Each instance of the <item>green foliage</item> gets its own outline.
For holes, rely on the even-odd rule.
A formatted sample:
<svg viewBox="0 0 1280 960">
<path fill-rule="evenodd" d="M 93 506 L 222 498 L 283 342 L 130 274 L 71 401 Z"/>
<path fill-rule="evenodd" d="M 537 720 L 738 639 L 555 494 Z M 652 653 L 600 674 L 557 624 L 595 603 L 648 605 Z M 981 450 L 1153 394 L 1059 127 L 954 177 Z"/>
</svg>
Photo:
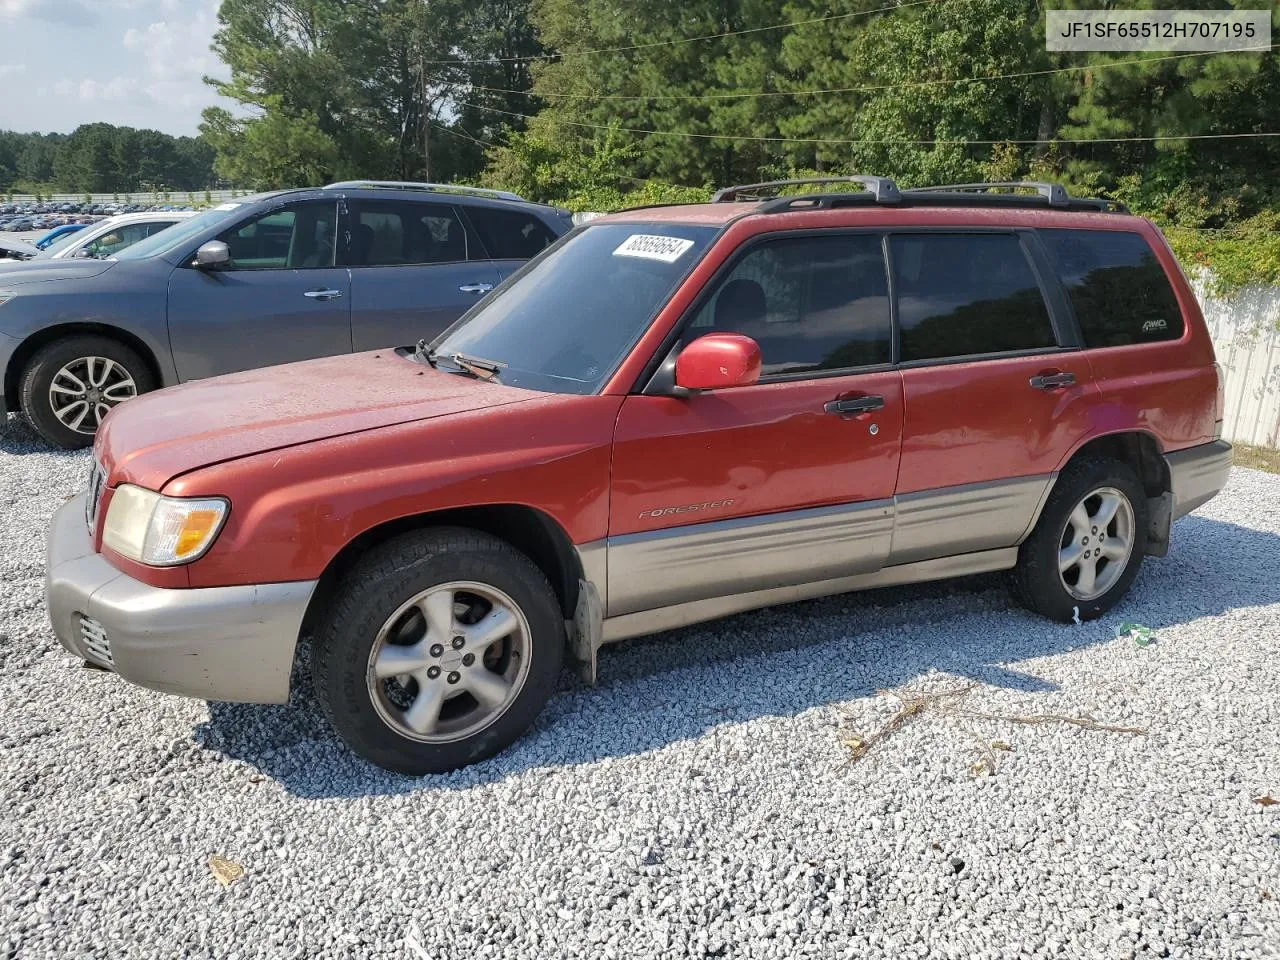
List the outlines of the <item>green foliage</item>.
<svg viewBox="0 0 1280 960">
<path fill-rule="evenodd" d="M 0 187 L 11 187 L 19 192 L 74 193 L 133 192 L 159 184 L 184 190 L 208 186 L 213 180 L 213 150 L 199 138 L 170 136 L 156 131 L 97 123 L 80 126 L 71 135 L 22 134 L 0 130 Z"/>
</svg>

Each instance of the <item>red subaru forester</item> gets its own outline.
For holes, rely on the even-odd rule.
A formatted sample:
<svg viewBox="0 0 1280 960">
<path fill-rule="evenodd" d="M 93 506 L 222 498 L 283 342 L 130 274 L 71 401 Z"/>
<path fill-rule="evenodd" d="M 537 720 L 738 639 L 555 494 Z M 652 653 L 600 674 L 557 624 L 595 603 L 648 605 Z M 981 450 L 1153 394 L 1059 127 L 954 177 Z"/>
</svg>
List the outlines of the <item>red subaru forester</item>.
<svg viewBox="0 0 1280 960">
<path fill-rule="evenodd" d="M 338 732 L 360 755 L 389 768 L 416 774 L 455 768 L 494 754 L 522 735 L 551 694 L 566 654 L 591 679 L 600 645 L 742 610 L 864 588 L 1006 569 L 1019 601 L 1056 621 L 1097 617 L 1122 599 L 1145 556 L 1166 553 L 1172 521 L 1216 495 L 1228 477 L 1231 447 L 1221 440 L 1221 381 L 1200 309 L 1168 246 L 1152 224 L 1107 201 L 1072 198 L 1057 184 L 988 184 L 901 191 L 886 177 L 821 182 L 826 192 L 777 197 L 785 182 L 727 189 L 710 204 L 640 209 L 598 219 L 560 239 L 430 344 L 296 364 L 194 382 L 131 401 L 111 414 L 98 437 L 88 491 L 58 512 L 49 538 L 47 600 L 55 632 L 70 652 L 149 688 L 217 700 L 284 702 L 300 637 L 309 637 L 317 696 Z"/>
</svg>

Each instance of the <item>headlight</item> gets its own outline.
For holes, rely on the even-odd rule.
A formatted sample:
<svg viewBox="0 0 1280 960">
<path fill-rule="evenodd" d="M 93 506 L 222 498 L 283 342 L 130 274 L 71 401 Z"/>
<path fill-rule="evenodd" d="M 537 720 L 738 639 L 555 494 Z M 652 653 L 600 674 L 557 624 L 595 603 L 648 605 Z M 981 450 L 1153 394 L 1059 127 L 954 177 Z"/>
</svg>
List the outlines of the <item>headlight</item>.
<svg viewBox="0 0 1280 960">
<path fill-rule="evenodd" d="M 228 502 L 222 498 L 192 499 L 170 498 L 136 486 L 125 484 L 116 489 L 110 503 L 103 528 L 103 543 L 127 558 L 153 566 L 171 566 L 192 562 L 204 554 L 215 540 L 228 510 Z"/>
</svg>

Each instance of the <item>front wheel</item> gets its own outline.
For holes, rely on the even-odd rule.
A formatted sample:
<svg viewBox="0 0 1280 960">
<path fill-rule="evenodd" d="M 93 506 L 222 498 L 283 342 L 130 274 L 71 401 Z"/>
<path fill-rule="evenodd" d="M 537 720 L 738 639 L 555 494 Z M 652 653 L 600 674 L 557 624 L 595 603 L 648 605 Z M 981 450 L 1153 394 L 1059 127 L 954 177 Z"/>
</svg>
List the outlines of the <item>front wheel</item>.
<svg viewBox="0 0 1280 960">
<path fill-rule="evenodd" d="M 1025 607 L 1060 622 L 1092 620 L 1108 611 L 1126 594 L 1140 567 L 1147 545 L 1148 516 L 1146 494 L 1140 481 L 1129 465 L 1107 458 L 1088 458 L 1070 463 L 1059 476 L 1035 528 L 1019 549 L 1019 562 L 1012 574 L 1014 593 Z"/>
<path fill-rule="evenodd" d="M 316 691 L 325 712 L 342 739 L 357 753 L 384 768 L 413 775 L 450 771 L 491 756 L 515 741 L 533 722 L 556 686 L 565 644 L 564 618 L 545 576 L 528 558 L 500 539 L 465 529 L 441 529 L 400 536 L 370 551 L 339 584 L 337 594 L 317 632 L 312 657 Z"/>
<path fill-rule="evenodd" d="M 20 386 L 21 406 L 36 431 L 49 442 L 64 449 L 78 449 L 91 445 L 96 432 L 107 413 L 120 403 L 156 388 L 155 378 L 149 366 L 136 351 L 113 338 L 91 335 L 76 335 L 52 342 L 36 352 L 24 370 Z"/>
</svg>

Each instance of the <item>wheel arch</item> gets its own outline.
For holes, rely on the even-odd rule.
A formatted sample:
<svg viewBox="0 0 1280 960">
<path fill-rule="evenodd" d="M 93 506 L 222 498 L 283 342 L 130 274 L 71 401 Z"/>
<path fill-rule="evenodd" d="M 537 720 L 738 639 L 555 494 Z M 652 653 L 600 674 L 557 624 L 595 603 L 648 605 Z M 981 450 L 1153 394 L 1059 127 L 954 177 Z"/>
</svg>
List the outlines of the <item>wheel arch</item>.
<svg viewBox="0 0 1280 960">
<path fill-rule="evenodd" d="M 579 584 L 584 575 L 581 561 L 571 539 L 557 521 L 544 511 L 524 504 L 506 503 L 454 508 L 411 515 L 384 522 L 361 533 L 346 544 L 329 562 L 318 581 L 302 623 L 302 635 L 309 635 L 339 580 L 367 551 L 393 537 L 409 532 L 440 527 L 463 527 L 487 533 L 506 542 L 526 555 L 547 576 L 565 619 L 572 619 L 578 602 Z"/>
<path fill-rule="evenodd" d="M 11 356 L 3 375 L 3 388 L 0 395 L 11 401 L 10 412 L 18 412 L 21 408 L 21 397 L 19 393 L 19 383 L 30 360 L 40 349 L 59 340 L 78 335 L 94 335 L 113 339 L 136 351 L 148 366 L 158 385 L 164 385 L 165 379 L 155 352 L 142 338 L 120 327 L 89 321 L 70 321 L 43 328 L 31 334 L 20 343 Z"/>
</svg>

